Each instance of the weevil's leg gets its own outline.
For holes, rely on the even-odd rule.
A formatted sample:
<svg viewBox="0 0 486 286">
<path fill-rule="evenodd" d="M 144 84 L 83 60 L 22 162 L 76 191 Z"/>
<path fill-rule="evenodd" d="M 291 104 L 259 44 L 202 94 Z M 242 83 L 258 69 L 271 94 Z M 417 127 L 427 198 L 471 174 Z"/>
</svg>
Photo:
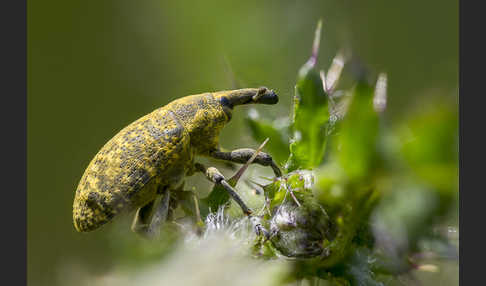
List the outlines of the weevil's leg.
<svg viewBox="0 0 486 286">
<path fill-rule="evenodd" d="M 261 223 L 261 219 L 257 217 L 252 216 L 252 211 L 247 207 L 243 201 L 236 192 L 227 182 L 224 177 L 216 168 L 212 167 L 207 168 L 203 165 L 199 163 L 195 163 L 195 169 L 204 173 L 209 180 L 215 183 L 221 184 L 235 201 L 239 204 L 245 215 L 249 217 L 257 235 L 262 235 L 265 237 L 265 241 L 268 240 L 270 236 L 269 232 L 265 229 Z"/>
<path fill-rule="evenodd" d="M 225 152 L 218 150 L 213 151 L 209 154 L 212 158 L 243 164 L 247 162 L 252 156 L 256 151 L 256 150 L 249 148 L 243 148 L 241 149 L 237 149 L 229 152 Z M 259 152 L 253 162 L 254 163 L 259 164 L 263 166 L 270 166 L 277 177 L 281 177 L 282 174 L 280 169 L 278 166 L 269 154 L 263 152 Z"/>
<path fill-rule="evenodd" d="M 150 233 L 154 233 L 155 231 L 159 232 L 161 224 L 167 221 L 169 215 L 170 209 L 170 199 L 171 193 L 168 189 L 162 196 L 163 196 L 161 203 L 157 206 L 155 206 L 155 209 L 153 217 L 149 226 L 149 231 Z"/>
<path fill-rule="evenodd" d="M 149 232 L 149 228 L 151 220 L 153 216 L 155 207 L 156 205 L 160 205 L 162 197 L 162 195 L 158 195 L 157 198 L 148 203 L 144 206 L 138 209 L 133 220 L 131 228 L 134 232 L 142 236 L 146 237 L 150 237 L 151 233 Z"/>
<path fill-rule="evenodd" d="M 132 231 L 146 237 L 152 237 L 158 233 L 160 225 L 167 220 L 169 210 L 170 192 L 168 189 L 157 195 L 155 199 L 139 209 L 138 209 L 131 227 Z"/>
<path fill-rule="evenodd" d="M 222 185 L 229 194 L 239 205 L 245 214 L 246 215 L 250 215 L 252 212 L 246 205 L 241 198 L 226 180 L 222 174 L 216 168 L 212 167 L 207 168 L 203 165 L 199 163 L 196 163 L 195 166 L 197 170 L 205 174 L 208 179 L 216 184 Z"/>
</svg>

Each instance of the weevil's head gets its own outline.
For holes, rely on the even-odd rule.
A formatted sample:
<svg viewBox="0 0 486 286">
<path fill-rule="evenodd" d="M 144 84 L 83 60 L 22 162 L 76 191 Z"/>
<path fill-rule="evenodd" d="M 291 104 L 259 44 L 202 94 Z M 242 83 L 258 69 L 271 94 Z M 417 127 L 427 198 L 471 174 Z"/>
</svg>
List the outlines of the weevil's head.
<svg viewBox="0 0 486 286">
<path fill-rule="evenodd" d="M 230 120 L 234 106 L 240 105 L 253 104 L 274 104 L 278 103 L 278 95 L 272 90 L 265 87 L 258 88 L 251 88 L 235 90 L 220 92 L 215 95 L 217 99 L 220 103 L 224 111 Z"/>
<path fill-rule="evenodd" d="M 234 106 L 249 104 L 276 104 L 278 101 L 278 97 L 275 92 L 265 87 L 259 88 L 252 88 L 205 93 L 183 97 L 174 101 L 161 109 L 164 111 L 171 111 L 178 119 L 190 136 L 191 143 L 196 150 L 197 154 L 202 155 L 209 154 L 208 152 L 218 146 L 218 137 L 221 130 L 231 119 Z"/>
</svg>

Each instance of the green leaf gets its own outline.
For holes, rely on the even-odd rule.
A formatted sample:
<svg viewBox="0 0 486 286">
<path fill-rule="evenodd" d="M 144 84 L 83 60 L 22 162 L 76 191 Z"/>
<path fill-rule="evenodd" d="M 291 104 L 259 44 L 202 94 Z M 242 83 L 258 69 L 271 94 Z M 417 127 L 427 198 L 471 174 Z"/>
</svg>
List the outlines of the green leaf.
<svg viewBox="0 0 486 286">
<path fill-rule="evenodd" d="M 289 155 L 288 144 L 288 135 L 285 129 L 277 127 L 269 121 L 259 117 L 257 111 L 253 108 L 248 114 L 248 115 L 245 119 L 246 124 L 249 128 L 252 135 L 255 140 L 260 141 L 264 140 L 266 138 L 270 138 L 267 149 L 277 163 L 281 164 L 287 159 Z"/>
<path fill-rule="evenodd" d="M 219 207 L 224 205 L 229 201 L 230 197 L 230 196 L 226 190 L 220 185 L 219 184 L 215 184 L 212 190 L 208 196 L 207 198 L 201 199 L 202 203 L 205 207 L 204 208 L 209 208 L 203 212 L 203 208 L 202 206 L 201 209 L 202 214 L 201 212 L 202 217 L 206 217 L 208 213 L 217 211 Z"/>
<path fill-rule="evenodd" d="M 379 124 L 379 115 L 375 112 L 373 103 L 374 93 L 373 89 L 369 84 L 364 81 L 359 81 L 353 92 L 346 114 L 340 126 L 338 160 L 348 178 L 352 181 L 363 179 L 369 174 L 376 165 L 377 161 L 377 139 Z"/>
<path fill-rule="evenodd" d="M 399 131 L 400 152 L 413 173 L 423 182 L 445 193 L 452 194 L 456 194 L 458 187 L 458 171 L 459 149 L 458 143 L 459 133 L 458 113 L 457 107 L 450 105 L 445 101 L 437 102 L 434 100 L 425 105 L 420 112 L 415 112 L 411 113 L 405 124 L 402 125 Z"/>
<path fill-rule="evenodd" d="M 287 172 L 293 171 L 299 168 L 306 169 L 311 169 L 319 166 L 323 159 L 326 144 L 327 134 L 327 126 L 329 119 L 328 97 L 324 91 L 323 84 L 319 73 L 315 67 L 317 56 L 318 44 L 320 36 L 321 22 L 319 22 L 314 43 L 313 54 L 309 60 L 303 65 L 298 74 L 297 83 L 295 88 L 293 118 L 291 124 L 292 137 L 290 147 L 290 156 L 286 165 Z"/>
<path fill-rule="evenodd" d="M 304 170 L 299 170 L 285 175 L 271 183 L 263 187 L 265 196 L 271 200 L 270 209 L 271 209 L 276 205 L 280 204 L 286 199 L 292 200 L 293 199 L 290 194 L 290 189 L 297 200 L 313 195 L 311 190 L 315 180 L 313 175 L 310 171 Z"/>
</svg>

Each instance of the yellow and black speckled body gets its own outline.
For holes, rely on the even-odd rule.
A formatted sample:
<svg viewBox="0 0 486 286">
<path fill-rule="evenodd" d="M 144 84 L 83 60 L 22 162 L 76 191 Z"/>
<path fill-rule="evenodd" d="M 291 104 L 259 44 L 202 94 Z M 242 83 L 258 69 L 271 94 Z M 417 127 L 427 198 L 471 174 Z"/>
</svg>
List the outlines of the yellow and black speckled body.
<svg viewBox="0 0 486 286">
<path fill-rule="evenodd" d="M 273 104 L 278 103 L 278 96 L 272 91 L 263 87 L 224 91 L 187 96 L 176 100 L 142 117 L 124 128 L 103 146 L 89 164 L 78 185 L 73 204 L 73 218 L 75 230 L 82 232 L 94 230 L 108 222 L 119 213 L 140 208 L 155 200 L 159 192 L 168 191 L 177 191 L 184 177 L 193 174 L 196 170 L 193 159 L 197 155 L 208 156 L 218 149 L 218 136 L 224 125 L 230 121 L 233 106 L 252 103 Z"/>
<path fill-rule="evenodd" d="M 120 212 L 133 210 L 142 206 L 154 199 L 158 189 L 166 187 L 172 189 L 180 185 L 184 176 L 193 174 L 194 155 L 206 155 L 210 150 L 218 148 L 218 135 L 222 128 L 230 119 L 223 109 L 220 103 L 220 98 L 232 91 L 215 92 L 183 97 L 168 104 L 137 120 L 124 128 L 109 141 L 103 147 L 91 161 L 80 181 L 76 192 L 73 207 L 73 217 L 75 229 L 81 232 L 94 230 L 109 221 Z"/>
</svg>

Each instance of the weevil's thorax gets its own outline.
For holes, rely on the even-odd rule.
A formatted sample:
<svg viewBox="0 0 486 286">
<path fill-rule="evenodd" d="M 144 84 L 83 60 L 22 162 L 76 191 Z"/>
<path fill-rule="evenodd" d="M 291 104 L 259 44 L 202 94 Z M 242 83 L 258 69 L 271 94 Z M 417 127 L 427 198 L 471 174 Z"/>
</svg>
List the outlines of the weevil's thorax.
<svg viewBox="0 0 486 286">
<path fill-rule="evenodd" d="M 218 97 L 210 93 L 205 93 L 206 94 L 193 95 L 181 98 L 172 102 L 168 108 L 175 113 L 177 117 L 189 134 L 191 144 L 196 154 L 203 155 L 207 155 L 211 151 L 218 147 L 218 140 L 219 134 L 225 124 L 229 122 L 230 118 L 221 105 Z"/>
</svg>

